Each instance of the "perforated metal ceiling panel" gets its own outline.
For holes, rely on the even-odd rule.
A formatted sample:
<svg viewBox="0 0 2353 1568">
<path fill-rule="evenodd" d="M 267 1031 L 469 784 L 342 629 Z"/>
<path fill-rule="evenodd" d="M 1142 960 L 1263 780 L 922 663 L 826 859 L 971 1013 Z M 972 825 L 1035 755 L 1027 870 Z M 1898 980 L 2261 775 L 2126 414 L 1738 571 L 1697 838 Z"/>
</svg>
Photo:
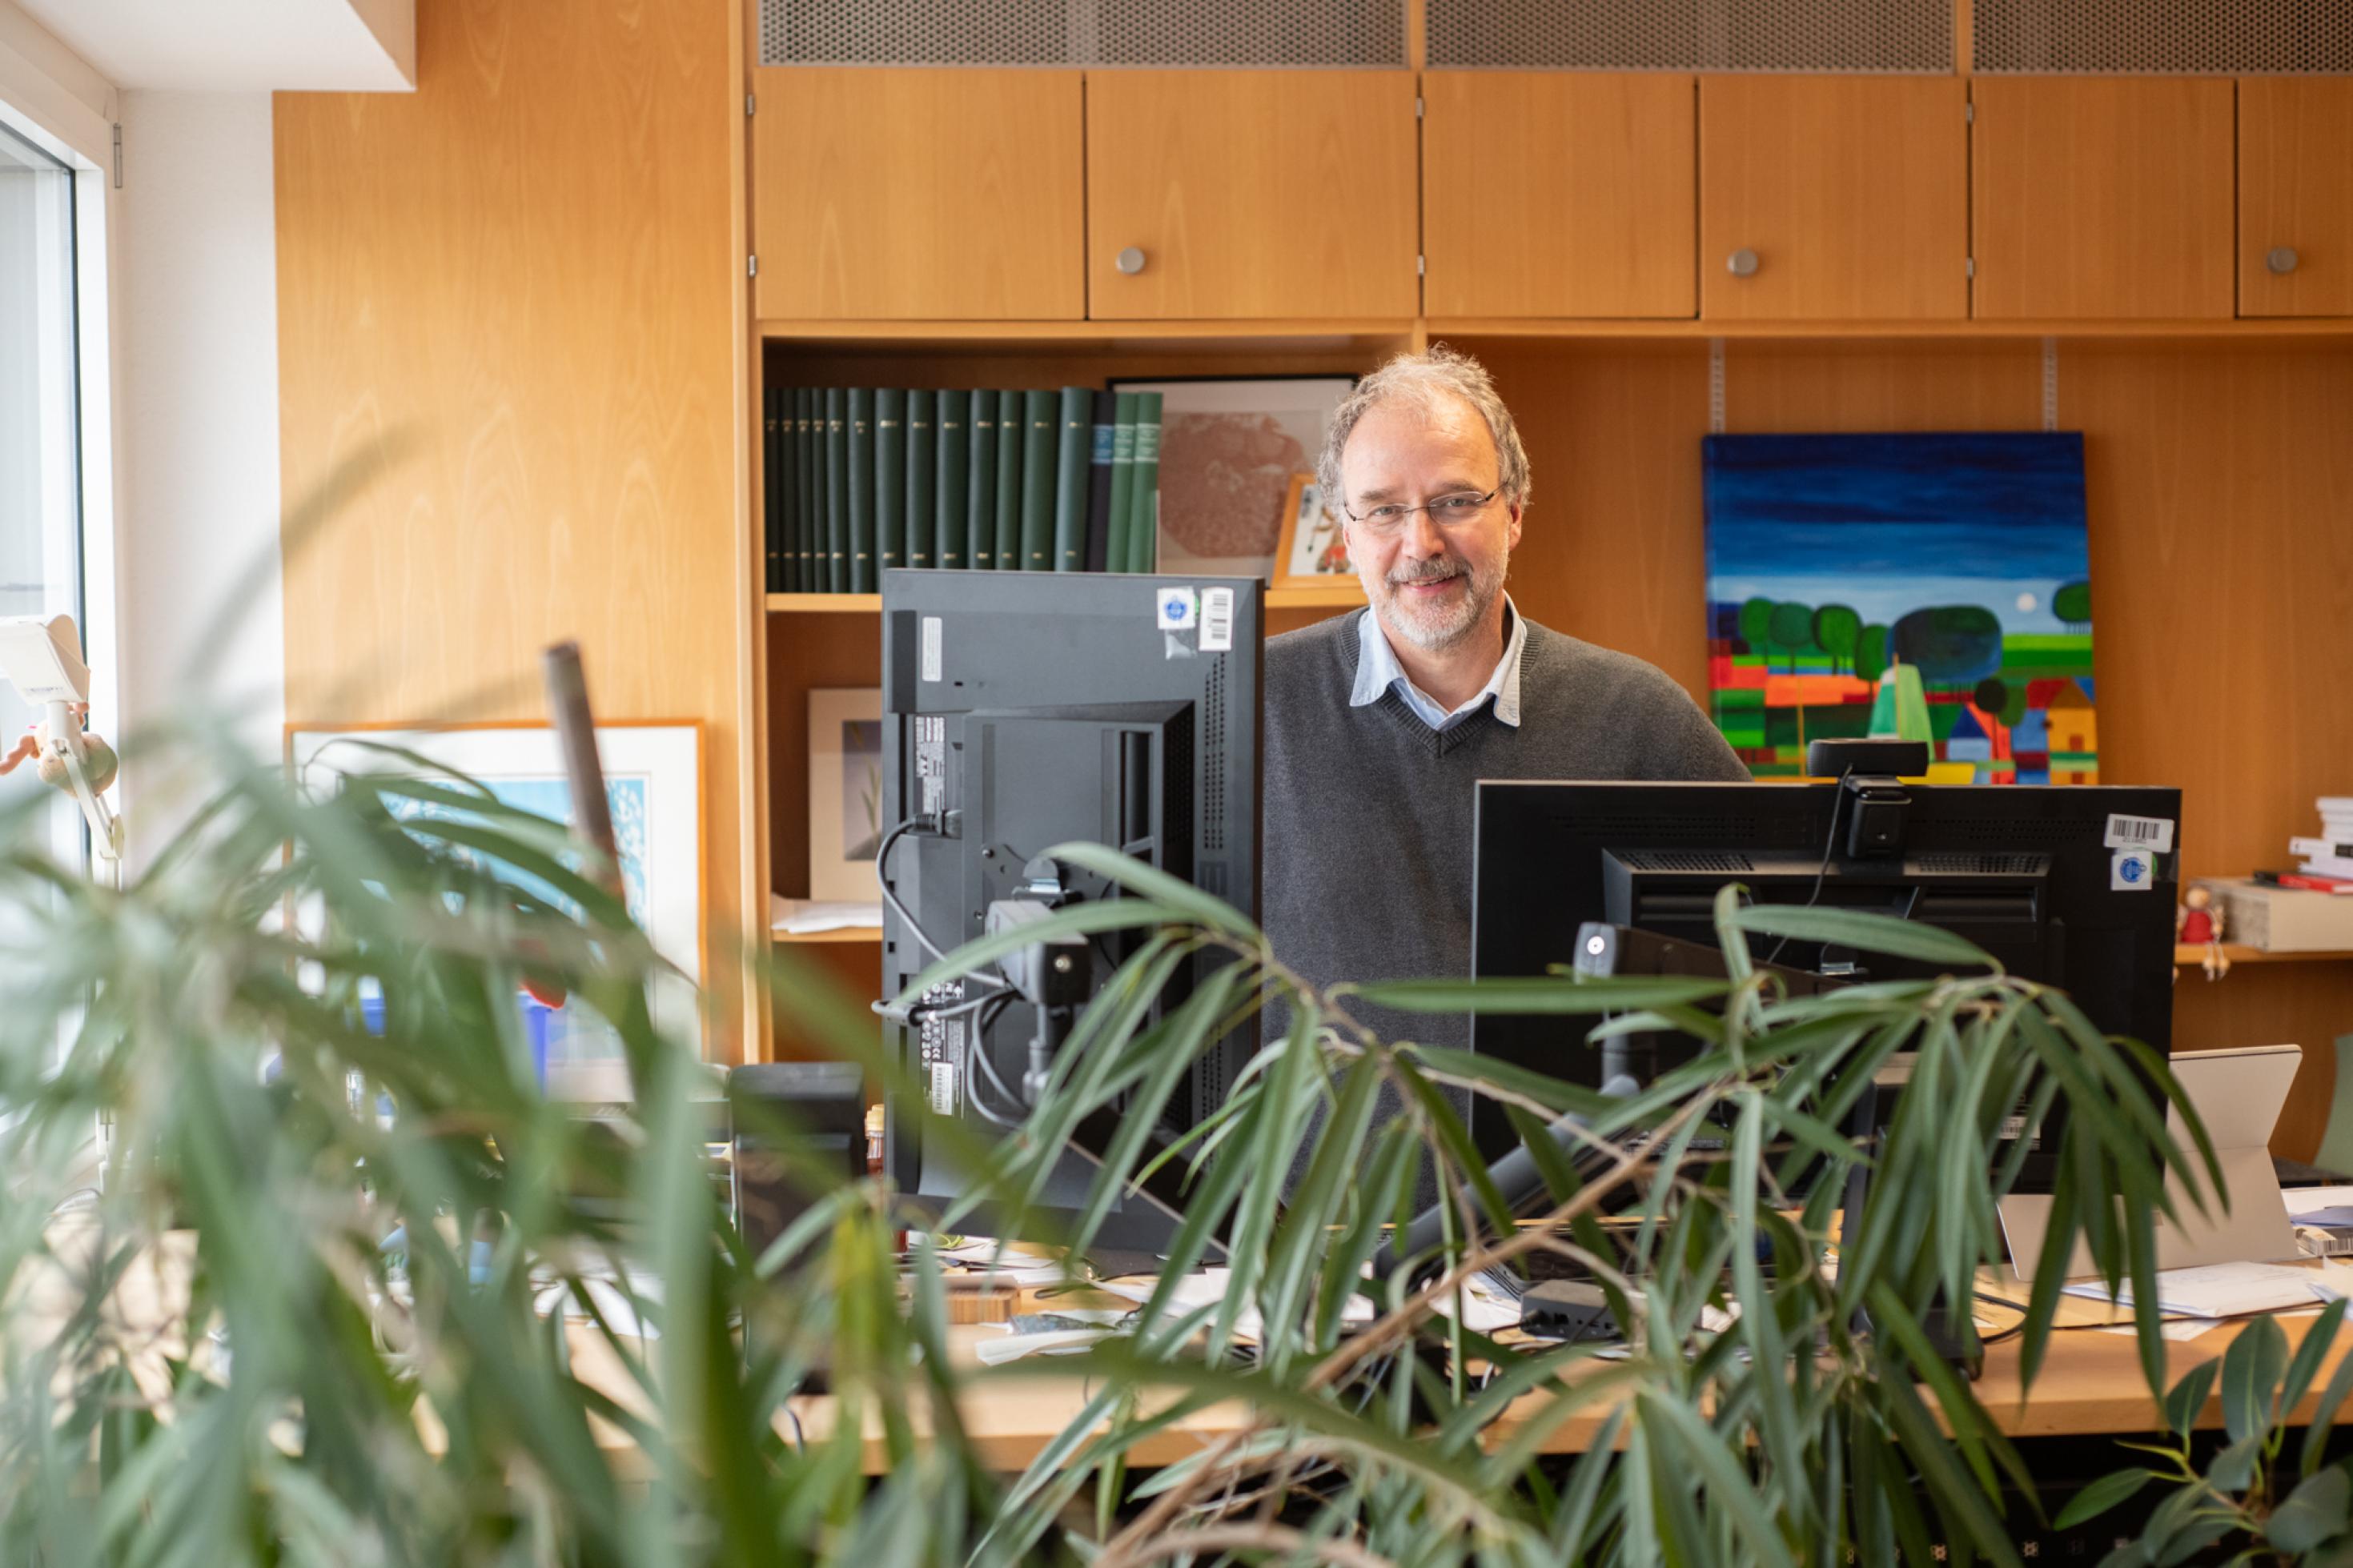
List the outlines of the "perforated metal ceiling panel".
<svg viewBox="0 0 2353 1568">
<path fill-rule="evenodd" d="M 824 65 L 1402 67 L 1405 63 L 1404 0 L 761 0 L 759 52 L 762 65 Z"/>
<path fill-rule="evenodd" d="M 1952 0 L 1427 0 L 1428 60 L 1431 68 L 1948 74 L 1955 66 Z"/>
<path fill-rule="evenodd" d="M 1972 59 L 1976 71 L 1988 74 L 2344 74 L 2353 71 L 2353 5 L 2345 0 L 1975 0 Z"/>
</svg>

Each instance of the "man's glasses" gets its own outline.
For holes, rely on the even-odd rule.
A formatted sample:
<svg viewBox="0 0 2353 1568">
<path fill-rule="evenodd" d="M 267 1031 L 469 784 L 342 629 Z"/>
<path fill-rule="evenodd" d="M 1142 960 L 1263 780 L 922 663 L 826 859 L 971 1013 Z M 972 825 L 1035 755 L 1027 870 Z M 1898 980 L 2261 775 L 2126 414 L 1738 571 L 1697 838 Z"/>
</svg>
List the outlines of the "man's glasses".
<svg viewBox="0 0 2353 1568">
<path fill-rule="evenodd" d="M 1420 506 L 1388 502 L 1374 506 L 1362 515 L 1343 509 L 1352 522 L 1376 535 L 1386 537 L 1399 533 L 1415 512 L 1427 512 L 1440 529 L 1463 525 L 1477 518 L 1500 492 L 1500 485 L 1483 494 L 1461 492 L 1439 497 Z"/>
</svg>

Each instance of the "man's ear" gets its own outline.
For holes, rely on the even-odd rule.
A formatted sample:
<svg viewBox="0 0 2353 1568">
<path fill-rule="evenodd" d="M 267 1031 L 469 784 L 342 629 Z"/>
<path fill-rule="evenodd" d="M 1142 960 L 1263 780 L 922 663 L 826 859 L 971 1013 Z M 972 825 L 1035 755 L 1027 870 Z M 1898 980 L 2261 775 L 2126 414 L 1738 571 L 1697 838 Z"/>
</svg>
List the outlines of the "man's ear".
<svg viewBox="0 0 2353 1568">
<path fill-rule="evenodd" d="M 1522 536 L 1525 508 L 1523 504 L 1515 502 L 1511 506 L 1510 514 L 1508 548 L 1514 550 L 1518 548 Z"/>
</svg>

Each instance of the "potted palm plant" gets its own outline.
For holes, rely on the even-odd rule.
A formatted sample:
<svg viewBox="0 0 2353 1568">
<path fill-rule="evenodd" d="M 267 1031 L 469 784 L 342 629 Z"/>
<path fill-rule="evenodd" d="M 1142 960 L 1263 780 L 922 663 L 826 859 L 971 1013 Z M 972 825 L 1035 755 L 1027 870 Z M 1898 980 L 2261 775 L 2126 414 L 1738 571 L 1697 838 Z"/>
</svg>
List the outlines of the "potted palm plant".
<svg viewBox="0 0 2353 1568">
<path fill-rule="evenodd" d="M 1926 1560 L 1933 1544 L 2009 1561 L 2004 1484 L 2031 1496 L 2033 1478 L 1920 1325 L 1931 1301 L 1967 1301 L 1995 1247 L 2003 1119 L 2066 1110 L 2052 1247 L 2084 1238 L 2108 1276 L 2147 1284 L 2168 1173 L 2196 1191 L 2211 1163 L 2166 1139 L 2164 1064 L 1945 933 L 1852 916 L 1723 905 L 1724 981 L 1305 985 L 1230 908 L 1096 847 L 1053 851 L 1119 879 L 1126 897 L 1053 915 L 1060 930 L 1133 932 L 1134 952 L 1082 1017 L 1015 1136 L 963 1149 L 987 1204 L 1018 1215 L 1071 1126 L 1108 1107 L 1137 1131 L 1111 1151 L 1092 1207 L 1066 1239 L 1080 1258 L 1116 1184 L 1153 1160 L 1190 1172 L 1187 1223 L 1151 1300 L 1083 1355 L 980 1372 L 955 1352 L 929 1244 L 902 1257 L 890 1194 L 811 1165 L 807 1211 L 755 1257 L 708 1180 L 706 1069 L 632 1003 L 660 962 L 565 832 L 451 776 L 375 773 L 322 791 L 209 746 L 214 803 L 152 867 L 119 891 L 87 885 L 31 848 L 25 805 L 0 818 L 8 967 L 0 1047 L 0 1537 L 12 1561 L 547 1563 L 1269 1559 L 1334 1562 Z M 1698 1054 L 1628 1100 L 1365 1030 L 1349 1014 L 1356 996 L 1397 1009 L 1544 1011 L 1584 1027 L 1687 1031 Z M 539 1092 L 512 999 L 529 976 L 619 1025 L 638 1097 L 622 1114 L 585 1122 Z M 1471 1324 L 1473 1280 L 1542 1248 L 1569 1253 L 1609 1287 L 1616 1347 L 1515 1343 Z M 1481 1096 L 1529 1134 L 1575 1110 L 1608 1163 L 1548 1167 L 1547 1227 L 1504 1226 L 1448 1089 Z M 1937 962 L 1952 977 L 1791 999 L 1742 962 L 1746 934 L 1826 940 Z M 962 1416 L 1014 1374 L 1082 1380 L 1078 1414 L 1020 1476 L 993 1472 Z M 1191 1058 L 1273 999 L 1290 1008 L 1216 1117 L 1172 1147 L 1144 1131 Z M 890 1079 L 864 1009 L 781 954 L 749 962 L 802 1023 Z M 1428 1160 L 1451 1205 L 1419 1268 L 1366 1272 Z M 1883 1140 L 1866 1150 L 1841 1132 L 1839 1097 L 1899 1049 L 1915 1063 Z M 1228 1400 L 1246 1415 L 1183 1464 L 1132 1464 L 1155 1433 Z M 1230 957 L 1178 1007 L 1151 1005 L 1172 966 L 1202 948 Z M 2050 1342 L 2054 1286 L 2041 1283 L 2014 1317 L 2029 1374 Z M 1849 1246 L 1828 1245 L 1843 1173 L 1868 1161 L 1871 1194 Z M 1178 1280 L 1219 1238 L 1231 1264 L 1221 1295 L 1188 1309 Z M 979 971 L 1002 952 L 989 941 L 948 955 L 936 973 Z M 792 1397 L 820 1350 L 833 1394 L 820 1405 Z M 1631 1190 L 1641 1219 L 1602 1226 L 1604 1200 Z M 2155 1388 L 2162 1350 L 2143 1308 L 2142 1351 Z M 1386 1084 L 1406 1113 L 1377 1126 L 1370 1109 Z M 103 1172 L 75 1163 L 103 1121 Z"/>
</svg>

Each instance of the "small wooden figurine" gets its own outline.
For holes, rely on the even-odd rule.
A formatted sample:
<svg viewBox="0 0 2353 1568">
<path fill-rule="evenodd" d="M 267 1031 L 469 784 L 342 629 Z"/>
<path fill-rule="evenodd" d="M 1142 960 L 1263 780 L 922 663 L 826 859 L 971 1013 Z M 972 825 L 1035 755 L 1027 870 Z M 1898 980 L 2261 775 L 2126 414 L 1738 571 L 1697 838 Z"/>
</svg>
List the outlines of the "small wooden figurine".
<svg viewBox="0 0 2353 1568">
<path fill-rule="evenodd" d="M 2210 889 L 2195 884 L 2184 894 L 2181 905 L 2177 910 L 2177 942 L 2183 944 L 2204 944 L 2206 951 L 2201 966 L 2209 981 L 2220 979 L 2230 969 L 2230 962 L 2221 946 L 2224 931 L 2225 914 L 2223 907 L 2215 900 Z"/>
</svg>

